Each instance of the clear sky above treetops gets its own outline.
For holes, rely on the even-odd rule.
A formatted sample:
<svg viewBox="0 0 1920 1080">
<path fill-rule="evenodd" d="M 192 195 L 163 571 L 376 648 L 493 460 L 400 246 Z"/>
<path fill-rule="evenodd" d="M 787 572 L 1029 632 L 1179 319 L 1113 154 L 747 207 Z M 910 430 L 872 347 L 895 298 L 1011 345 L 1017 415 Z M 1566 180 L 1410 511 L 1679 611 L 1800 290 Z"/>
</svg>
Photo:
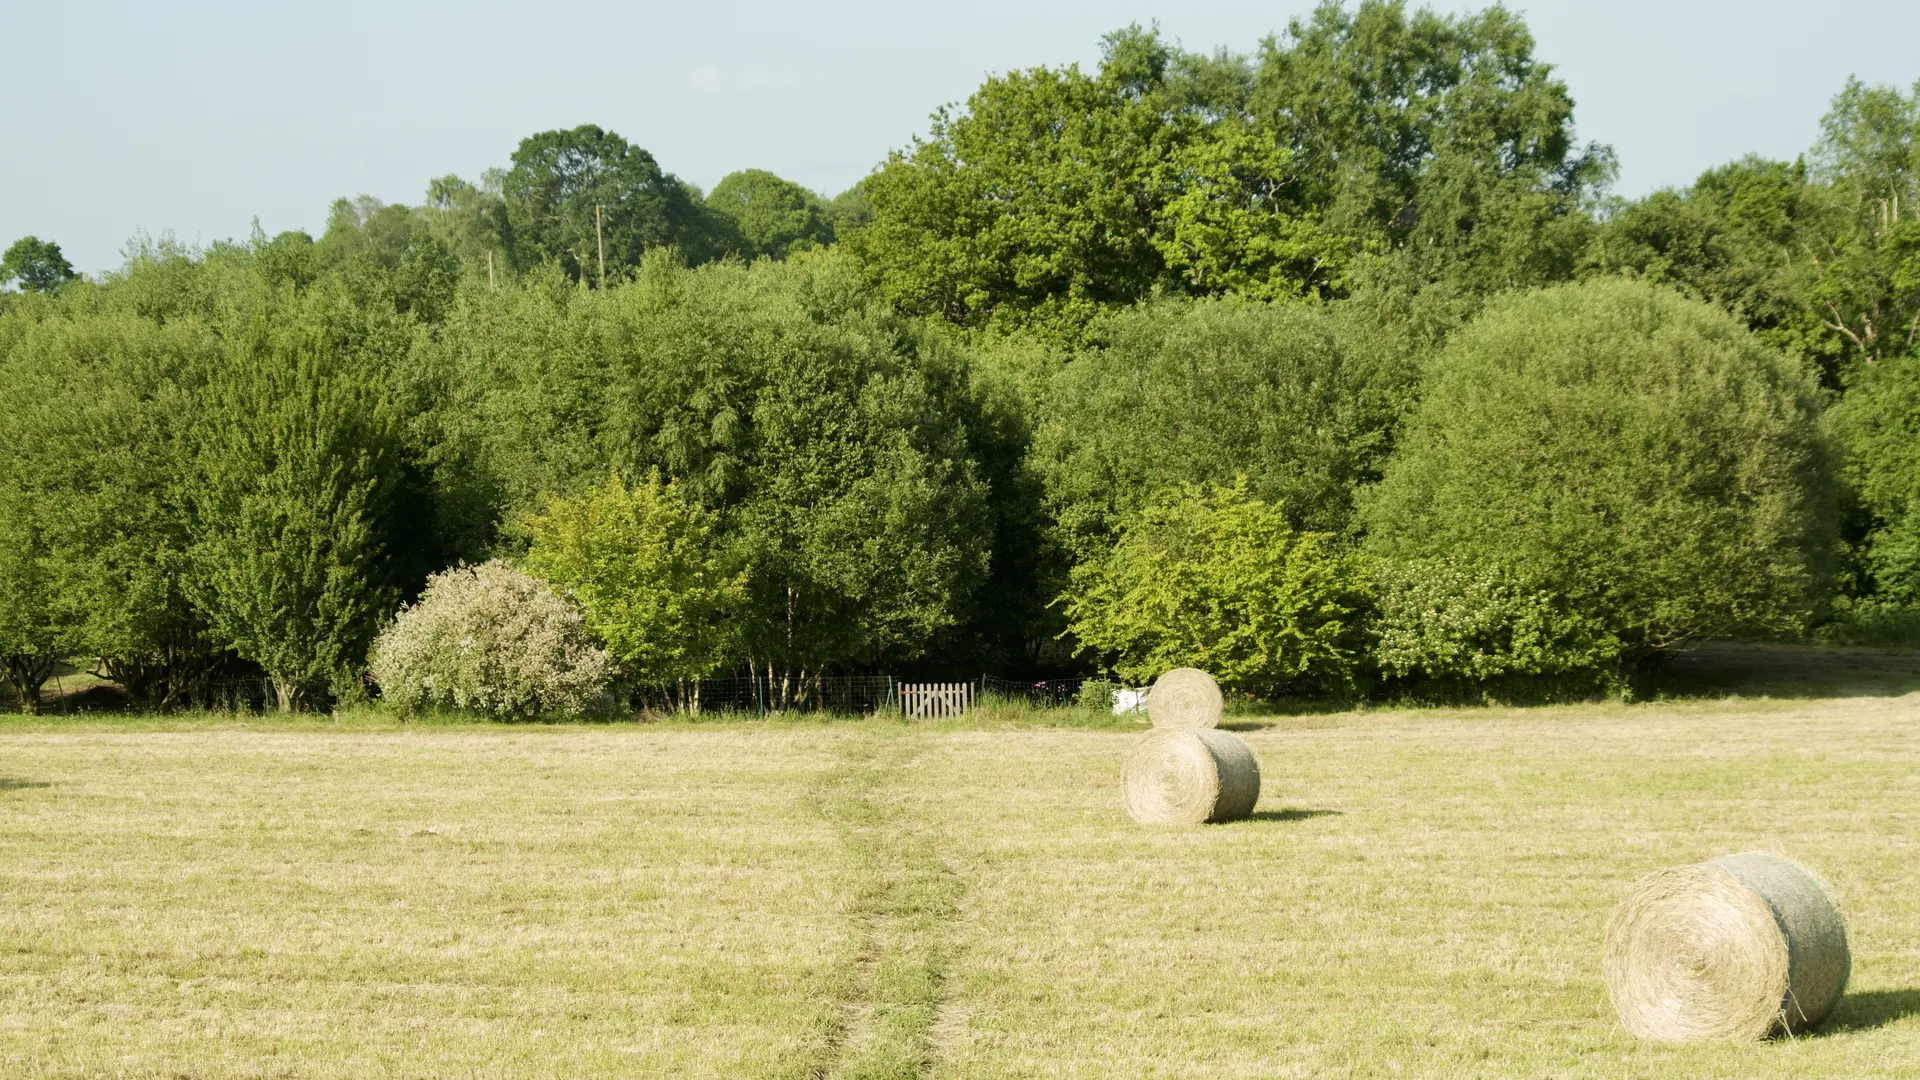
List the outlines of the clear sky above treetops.
<svg viewBox="0 0 1920 1080">
<path fill-rule="evenodd" d="M 763 168 L 831 195 L 854 184 L 892 149 L 925 132 L 932 109 L 967 97 L 990 71 L 1097 61 L 1101 34 L 1133 22 L 1154 23 L 1188 49 L 1248 51 L 1314 0 L 1254 3 L 1219 0 L 989 0 L 957 7 L 842 0 L 819 3 L 418 3 L 114 3 L 0 5 L 0 55 L 12 92 L 0 123 L 0 242 L 29 233 L 58 241 L 77 269 L 93 273 L 118 266 L 125 241 L 139 230 L 199 243 L 246 235 L 255 215 L 269 234 L 296 227 L 319 233 L 332 198 L 367 193 L 388 201 L 420 202 L 429 177 L 504 165 L 520 138 L 537 131 L 597 122 L 652 152 L 664 168 L 706 188 L 737 168 Z M 1620 157 L 1619 194 L 1688 183 L 1703 169 L 1750 152 L 1789 160 L 1816 141 L 1818 119 L 1849 74 L 1908 87 L 1920 76 L 1920 5 L 1908 0 L 1611 0 L 1539 0 L 1515 5 L 1575 96 L 1580 137 L 1612 144 Z M 1459 12 L 1489 5 L 1443 1 L 1432 7 Z"/>
</svg>

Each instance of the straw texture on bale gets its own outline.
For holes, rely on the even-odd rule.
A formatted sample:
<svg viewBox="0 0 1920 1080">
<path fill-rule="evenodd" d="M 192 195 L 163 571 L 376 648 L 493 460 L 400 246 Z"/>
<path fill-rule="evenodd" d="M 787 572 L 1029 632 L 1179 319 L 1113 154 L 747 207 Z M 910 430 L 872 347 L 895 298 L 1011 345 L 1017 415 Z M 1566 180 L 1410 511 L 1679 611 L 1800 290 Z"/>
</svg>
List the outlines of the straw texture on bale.
<svg viewBox="0 0 1920 1080">
<path fill-rule="evenodd" d="M 1248 816 L 1258 800 L 1260 787 L 1259 766 L 1249 746 L 1235 734 L 1211 729 L 1189 730 L 1157 728 L 1142 738 L 1129 755 L 1123 768 L 1122 787 L 1127 812 L 1135 821 L 1148 824 L 1194 824 L 1235 820 Z"/>
<path fill-rule="evenodd" d="M 1777 854 L 1752 852 L 1657 872 L 1636 883 L 1608 920 L 1602 970 L 1609 995 L 1626 1029 L 1636 1036 L 1663 1041 L 1752 1040 L 1804 1031 L 1824 1020 L 1842 994 L 1851 966 L 1843 919 L 1828 891 L 1809 870 Z"/>
<path fill-rule="evenodd" d="M 1152 725 L 1157 728 L 1190 729 L 1209 729 L 1218 727 L 1223 715 L 1223 697 L 1216 681 L 1207 672 L 1193 668 L 1176 668 L 1161 675 L 1153 684 L 1148 692 L 1147 709 Z"/>
</svg>

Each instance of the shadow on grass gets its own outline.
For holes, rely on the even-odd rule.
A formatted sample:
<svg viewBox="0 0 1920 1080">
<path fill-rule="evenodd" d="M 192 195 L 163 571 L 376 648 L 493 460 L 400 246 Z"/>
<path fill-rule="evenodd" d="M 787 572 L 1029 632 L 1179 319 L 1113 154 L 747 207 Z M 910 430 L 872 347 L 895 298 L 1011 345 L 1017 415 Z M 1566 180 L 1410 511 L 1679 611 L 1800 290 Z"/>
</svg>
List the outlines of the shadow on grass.
<svg viewBox="0 0 1920 1080">
<path fill-rule="evenodd" d="M 0 791 L 6 791 L 32 789 L 42 789 L 52 787 L 51 783 L 42 781 L 34 781 L 12 778 L 0 777 Z"/>
<path fill-rule="evenodd" d="M 1837 1004 L 1833 1013 L 1816 1032 L 1823 1036 L 1877 1029 L 1920 1014 L 1920 989 L 1846 992 Z"/>
<path fill-rule="evenodd" d="M 1328 809 L 1284 809 L 1257 811 L 1253 812 L 1246 820 L 1255 821 L 1301 821 L 1324 816 L 1341 816 L 1345 812 Z"/>
<path fill-rule="evenodd" d="M 1727 642 L 1703 642 L 1684 650 L 1645 675 L 1641 696 L 1651 698 L 1723 697 L 1732 695 L 1783 698 L 1853 697 L 1897 697 L 1920 690 L 1920 651 L 1891 648 Z"/>
</svg>

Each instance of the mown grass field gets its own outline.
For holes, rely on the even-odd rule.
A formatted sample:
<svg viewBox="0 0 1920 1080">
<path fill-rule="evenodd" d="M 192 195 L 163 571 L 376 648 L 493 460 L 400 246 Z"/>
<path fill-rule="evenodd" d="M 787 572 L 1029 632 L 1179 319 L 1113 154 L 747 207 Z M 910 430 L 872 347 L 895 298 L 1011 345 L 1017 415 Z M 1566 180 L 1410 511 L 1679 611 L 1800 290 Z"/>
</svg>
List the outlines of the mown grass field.
<svg viewBox="0 0 1920 1080">
<path fill-rule="evenodd" d="M 1911 661 L 1858 651 L 1796 676 L 1769 654 L 1741 654 L 1780 696 L 1533 709 L 1391 710 L 1237 719 L 1265 772 L 1254 820 L 1195 829 L 1135 827 L 1118 809 L 1117 768 L 1136 730 L 839 722 L 581 726 L 397 725 L 376 714 L 332 720 L 94 718 L 0 721 L 0 1077 L 257 1077 L 1843 1077 L 1920 1076 L 1920 703 Z M 1608 909 L 1640 873 L 1753 847 L 1787 852 L 1825 874 L 1840 895 L 1854 941 L 1855 980 L 1833 1019 L 1813 1037 L 1762 1045 L 1673 1048 L 1634 1042 L 1615 1025 L 1598 977 L 1599 941 Z M 1673 685 L 1713 694 L 1725 664 L 1676 668 Z"/>
</svg>

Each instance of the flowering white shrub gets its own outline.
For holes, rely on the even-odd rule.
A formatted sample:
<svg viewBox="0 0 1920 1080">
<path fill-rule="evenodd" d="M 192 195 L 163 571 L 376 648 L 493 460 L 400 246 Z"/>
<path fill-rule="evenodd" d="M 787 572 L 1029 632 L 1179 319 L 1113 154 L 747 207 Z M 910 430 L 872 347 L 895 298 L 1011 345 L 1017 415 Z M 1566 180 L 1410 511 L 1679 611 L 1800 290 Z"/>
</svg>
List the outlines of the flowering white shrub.
<svg viewBox="0 0 1920 1080">
<path fill-rule="evenodd" d="M 606 689 L 613 670 L 607 654 L 593 644 L 580 613 L 546 584 L 497 559 L 477 566 L 458 566 L 430 577 L 421 599 L 402 610 L 377 638 L 368 665 L 385 698 L 406 713 L 430 703 L 510 716 L 579 713 Z"/>
</svg>

